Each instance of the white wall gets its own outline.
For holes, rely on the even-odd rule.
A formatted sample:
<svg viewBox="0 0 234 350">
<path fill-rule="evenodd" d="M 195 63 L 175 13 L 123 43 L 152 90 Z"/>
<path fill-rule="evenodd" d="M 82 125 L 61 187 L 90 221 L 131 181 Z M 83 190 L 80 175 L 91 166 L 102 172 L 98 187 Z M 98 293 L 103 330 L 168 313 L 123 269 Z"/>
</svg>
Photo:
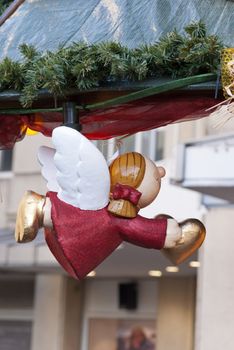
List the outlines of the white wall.
<svg viewBox="0 0 234 350">
<path fill-rule="evenodd" d="M 168 161 L 160 162 L 160 165 L 164 166 L 166 170 L 166 176 L 162 180 L 160 193 L 153 203 L 140 211 L 140 215 L 150 218 L 162 213 L 170 215 L 175 218 L 179 222 L 192 217 L 199 219 L 204 215 L 204 209 L 201 205 L 201 196 L 199 193 L 178 187 L 171 184 L 170 183 L 171 164 L 170 160 L 166 160 Z"/>
<path fill-rule="evenodd" d="M 198 272 L 197 316 L 196 321 L 196 343 L 195 350 L 218 350 L 222 349 L 229 350 L 233 350 L 234 346 L 233 330 L 234 328 L 234 276 L 233 272 L 234 258 L 233 250 L 234 244 L 234 233 L 233 224 L 234 208 L 215 208 L 209 211 L 206 221 L 207 235 L 203 247 L 200 252 L 200 258 L 201 266 Z"/>
<path fill-rule="evenodd" d="M 194 314 L 195 306 L 194 308 L 195 300 L 195 279 L 191 277 L 183 278 L 175 278 L 164 278 L 160 280 L 159 291 L 158 323 L 157 332 L 157 350 L 192 350 L 194 343 Z M 206 350 L 213 349 L 207 347 Z"/>
</svg>

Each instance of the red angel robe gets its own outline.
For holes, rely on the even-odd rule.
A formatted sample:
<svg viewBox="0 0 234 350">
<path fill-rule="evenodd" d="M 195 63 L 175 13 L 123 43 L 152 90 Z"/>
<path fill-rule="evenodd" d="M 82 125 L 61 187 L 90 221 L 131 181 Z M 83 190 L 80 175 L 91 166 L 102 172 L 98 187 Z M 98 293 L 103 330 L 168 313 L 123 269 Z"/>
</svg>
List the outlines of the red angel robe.
<svg viewBox="0 0 234 350">
<path fill-rule="evenodd" d="M 82 210 L 62 201 L 57 197 L 57 193 L 49 192 L 47 195 L 50 199 L 52 206 L 52 210 L 51 214 L 54 230 L 45 229 L 45 237 L 50 250 L 58 261 L 71 276 L 80 280 L 96 267 L 107 257 L 124 241 L 126 241 L 145 248 L 161 249 L 164 245 L 166 235 L 167 219 L 148 219 L 138 215 L 133 219 L 129 219 L 116 217 L 107 211 L 107 207 L 96 211 L 90 210 Z"/>
</svg>

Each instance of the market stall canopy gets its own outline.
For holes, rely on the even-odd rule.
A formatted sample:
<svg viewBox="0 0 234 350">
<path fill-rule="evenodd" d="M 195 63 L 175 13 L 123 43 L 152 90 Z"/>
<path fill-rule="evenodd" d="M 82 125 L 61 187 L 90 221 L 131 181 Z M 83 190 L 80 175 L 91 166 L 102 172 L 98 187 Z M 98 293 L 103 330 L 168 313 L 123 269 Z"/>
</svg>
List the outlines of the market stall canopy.
<svg viewBox="0 0 234 350">
<path fill-rule="evenodd" d="M 40 50 L 52 50 L 57 48 L 59 44 L 66 46 L 74 42 L 83 40 L 89 43 L 104 41 L 116 41 L 131 48 L 144 43 L 150 44 L 156 41 L 162 36 L 176 28 L 182 33 L 184 26 L 193 21 L 204 20 L 209 32 L 217 35 L 223 40 L 224 44 L 229 46 L 233 45 L 234 28 L 233 24 L 234 2 L 225 0 L 178 0 L 130 0 L 85 0 L 25 0 L 5 22 L 0 28 L 0 60 L 6 56 L 13 58 L 21 58 L 17 49 L 22 42 L 34 45 Z"/>
</svg>

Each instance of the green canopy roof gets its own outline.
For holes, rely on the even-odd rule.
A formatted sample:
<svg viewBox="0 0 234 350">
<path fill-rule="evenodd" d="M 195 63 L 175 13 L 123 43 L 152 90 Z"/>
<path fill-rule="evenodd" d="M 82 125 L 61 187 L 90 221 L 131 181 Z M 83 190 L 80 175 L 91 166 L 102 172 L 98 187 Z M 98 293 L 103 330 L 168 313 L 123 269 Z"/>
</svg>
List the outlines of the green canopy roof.
<svg viewBox="0 0 234 350">
<path fill-rule="evenodd" d="M 143 43 L 151 43 L 175 28 L 182 32 L 185 25 L 193 21 L 203 20 L 206 24 L 209 32 L 218 35 L 226 45 L 234 46 L 234 2 L 225 0 L 130 0 L 41 0 L 25 0 L 14 13 L 4 23 L 0 28 L 0 60 L 7 55 L 13 58 L 19 58 L 18 46 L 22 43 L 32 44 L 41 50 L 57 48 L 59 44 L 66 46 L 75 41 L 83 40 L 89 43 L 112 40 L 117 41 L 129 47 L 135 47 Z"/>
</svg>

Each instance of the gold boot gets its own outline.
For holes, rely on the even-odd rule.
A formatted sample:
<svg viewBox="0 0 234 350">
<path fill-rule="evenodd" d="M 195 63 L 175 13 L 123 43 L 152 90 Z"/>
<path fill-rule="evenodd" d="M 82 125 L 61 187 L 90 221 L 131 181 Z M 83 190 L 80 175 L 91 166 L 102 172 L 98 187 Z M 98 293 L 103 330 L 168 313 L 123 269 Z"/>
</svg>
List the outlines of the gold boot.
<svg viewBox="0 0 234 350">
<path fill-rule="evenodd" d="M 15 240 L 19 243 L 26 243 L 32 241 L 36 237 L 38 230 L 42 227 L 43 223 L 43 216 L 44 218 L 43 208 L 45 203 L 46 197 L 38 194 L 32 191 L 27 191 L 24 195 L 19 205 L 17 213 L 16 225 L 15 232 Z"/>
</svg>

